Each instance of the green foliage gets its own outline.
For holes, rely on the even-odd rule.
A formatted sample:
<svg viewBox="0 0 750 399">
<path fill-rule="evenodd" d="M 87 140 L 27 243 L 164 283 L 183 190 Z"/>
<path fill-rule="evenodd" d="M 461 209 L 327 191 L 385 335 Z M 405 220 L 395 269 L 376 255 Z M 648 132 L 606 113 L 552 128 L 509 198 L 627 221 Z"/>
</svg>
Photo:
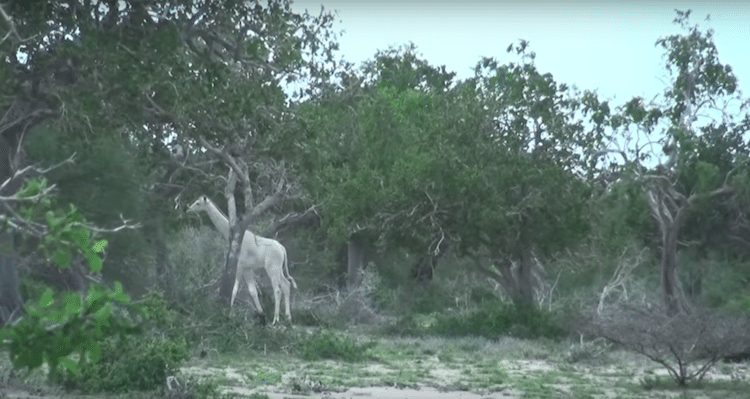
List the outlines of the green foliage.
<svg viewBox="0 0 750 399">
<path fill-rule="evenodd" d="M 712 273 L 707 273 L 703 280 L 703 299 L 708 307 L 730 312 L 741 312 L 746 314 L 750 314 L 750 273 L 745 262 L 734 260 L 722 260 L 719 254 L 711 254 L 716 260 L 705 266 Z"/>
<path fill-rule="evenodd" d="M 75 352 L 80 353 L 81 360 L 90 355 L 92 360 L 97 359 L 101 354 L 102 349 L 100 343 L 103 338 L 111 335 L 132 333 L 137 331 L 132 325 L 117 317 L 112 317 L 112 304 L 126 305 L 129 300 L 117 283 L 113 291 L 95 286 L 91 287 L 84 302 L 77 293 L 66 293 L 62 300 L 54 300 L 52 290 L 49 289 L 42 294 L 38 304 L 30 303 L 26 305 L 26 315 L 18 322 L 3 330 L 4 336 L 12 341 L 10 345 L 10 358 L 15 367 L 33 369 L 40 367 L 45 362 L 49 364 L 50 375 L 54 376 L 58 371 L 57 366 L 61 365 L 71 372 L 77 372 L 80 365 L 70 356 Z"/>
<path fill-rule="evenodd" d="M 446 71 L 444 66 L 434 67 L 421 58 L 416 47 L 412 42 L 407 45 L 398 47 L 392 47 L 385 51 L 378 51 L 373 59 L 364 63 L 363 68 L 366 77 L 379 87 L 389 87 L 394 89 L 399 93 L 414 89 L 420 89 L 426 91 L 443 91 L 449 88 L 456 73 Z"/>
<path fill-rule="evenodd" d="M 301 357 L 306 360 L 332 359 L 337 360 L 343 360 L 349 362 L 355 362 L 368 359 L 367 350 L 376 346 L 377 342 L 373 341 L 363 344 L 357 343 L 353 338 L 335 333 L 327 330 L 318 331 L 300 341 L 298 350 Z"/>
<path fill-rule="evenodd" d="M 180 317 L 178 313 L 169 308 L 163 294 L 159 291 L 150 291 L 144 298 L 140 300 L 140 312 L 144 319 L 147 320 L 155 326 L 168 328 L 173 326 L 179 322 Z"/>
<path fill-rule="evenodd" d="M 136 332 L 135 324 L 125 317 L 112 313 L 119 306 L 128 308 L 129 299 L 117 281 L 112 289 L 92 284 L 84 299 L 76 293 L 67 293 L 56 300 L 51 289 L 46 289 L 39 298 L 26 305 L 25 314 L 21 319 L 0 331 L 0 338 L 10 339 L 10 358 L 15 368 L 36 369 L 44 363 L 48 363 L 50 378 L 59 374 L 59 365 L 69 372 L 77 373 L 81 365 L 99 358 L 102 352 L 101 341 L 107 337 L 117 335 L 121 336 Z M 83 219 L 72 205 L 67 211 L 61 211 L 46 192 L 46 179 L 30 179 L 18 192 L 18 196 L 28 200 L 21 203 L 19 213 L 28 221 L 40 221 L 38 227 L 44 232 L 40 246 L 43 253 L 54 260 L 62 268 L 67 268 L 74 252 L 83 255 L 90 269 L 96 271 L 102 269 L 99 255 L 107 244 L 106 240 L 97 240 L 85 225 Z M 73 353 L 79 353 L 78 362 L 72 358 Z M 31 232 L 33 228 L 26 227 L 22 232 Z"/>
<path fill-rule="evenodd" d="M 418 322 L 415 314 L 407 314 L 400 317 L 398 317 L 394 323 L 389 323 L 380 327 L 380 332 L 385 335 L 406 336 L 414 336 L 419 337 L 425 335 L 425 332 L 422 325 Z"/>
<path fill-rule="evenodd" d="M 441 281 L 434 281 L 427 285 L 423 285 L 410 281 L 406 281 L 400 288 L 398 294 L 398 300 L 395 304 L 393 309 L 396 314 L 400 315 L 412 313 L 425 314 L 429 314 L 435 312 L 440 312 L 454 304 L 454 298 L 450 295 L 446 295 L 448 287 Z"/>
<path fill-rule="evenodd" d="M 139 155 L 136 147 L 128 143 L 123 143 L 121 138 L 105 134 L 104 127 L 98 136 L 88 139 L 70 137 L 56 123 L 36 127 L 30 134 L 26 150 L 30 161 L 46 164 L 56 164 L 68 158 L 71 153 L 76 153 L 75 163 L 51 171 L 46 176 L 57 188 L 58 202 L 76 204 L 80 214 L 93 223 L 106 226 L 121 222 L 121 218 L 142 220 L 150 197 L 142 188 L 147 183 L 143 179 L 146 175 L 147 164 Z M 108 279 L 121 281 L 130 291 L 148 285 L 136 278 L 144 273 L 122 273 L 124 259 L 144 258 L 144 249 L 148 240 L 154 240 L 155 229 L 124 230 L 112 237 L 107 256 L 108 261 L 102 272 Z"/>
<path fill-rule="evenodd" d="M 40 200 L 22 203 L 19 213 L 27 220 L 39 220 L 43 217 L 46 222 L 45 231 L 38 248 L 49 258 L 53 259 L 58 266 L 62 268 L 68 267 L 74 252 L 80 253 L 87 262 L 92 271 L 99 272 L 102 267 L 100 255 L 107 245 L 107 240 L 93 240 L 90 232 L 83 223 L 83 218 L 74 205 L 70 204 L 67 211 L 62 211 L 57 203 L 48 198 L 40 198 Z M 35 196 L 42 195 L 47 187 L 47 180 L 43 178 L 29 180 L 16 194 L 22 198 L 31 198 Z"/>
<path fill-rule="evenodd" d="M 554 314 L 546 311 L 532 309 L 523 309 L 510 305 L 505 305 L 487 309 L 482 309 L 464 313 L 439 314 L 435 321 L 426 331 L 430 333 L 453 337 L 476 335 L 492 339 L 498 338 L 504 335 L 511 335 L 526 339 L 547 338 L 559 338 L 565 333 L 559 326 Z"/>
<path fill-rule="evenodd" d="M 184 228 L 173 235 L 168 244 L 170 256 L 170 263 L 174 269 L 169 271 L 169 278 L 162 282 L 165 298 L 168 302 L 179 305 L 199 318 L 209 318 L 221 312 L 222 304 L 217 303 L 213 295 L 214 286 L 206 283 L 220 276 L 225 260 L 226 245 L 219 234 L 211 227 L 205 226 L 199 229 L 191 228 Z"/>
<path fill-rule="evenodd" d="M 711 99 L 715 100 L 718 96 L 733 94 L 737 88 L 737 79 L 729 65 L 723 65 L 719 62 L 717 49 L 713 37 L 713 30 L 708 29 L 705 33 L 701 32 L 697 24 L 691 27 L 689 23 L 690 10 L 685 12 L 676 10 L 677 14 L 674 23 L 680 25 L 688 34 L 677 34 L 657 39 L 656 44 L 665 50 L 667 61 L 666 68 L 673 77 L 673 85 L 667 90 L 666 95 L 674 101 L 672 105 L 666 113 L 671 118 L 673 126 L 679 126 L 684 112 L 689 104 L 698 104 Z"/>
<path fill-rule="evenodd" d="M 381 248 L 402 249 L 412 253 L 440 252 L 447 241 L 456 243 L 459 254 L 490 248 L 494 255 L 513 254 L 520 244 L 531 246 L 541 254 L 549 254 L 587 236 L 590 225 L 590 186 L 576 174 L 586 167 L 602 138 L 601 132 L 586 131 L 574 116 L 578 106 L 602 121 L 609 115 L 609 106 L 588 92 L 585 104 L 570 93 L 565 85 L 556 83 L 550 74 L 540 74 L 531 63 L 500 65 L 488 58 L 478 65 L 476 78 L 454 84 L 452 76 L 418 58 L 413 47 L 381 53 L 365 67 L 365 83 L 319 100 L 311 100 L 302 107 L 307 135 L 315 142 L 303 148 L 301 156 L 311 172 L 305 177 L 305 186 L 322 204 L 322 226 L 331 242 L 344 242 L 355 231 Z M 543 134 L 531 138 L 529 132 L 542 130 Z M 530 58 L 522 51 L 524 62 Z"/>
<path fill-rule="evenodd" d="M 109 337 L 101 343 L 101 357 L 95 360 L 83 362 L 78 372 L 65 374 L 62 380 L 68 389 L 76 389 L 86 393 L 107 392 L 129 392 L 135 390 L 153 390 L 163 386 L 167 376 L 172 374 L 189 356 L 185 339 L 172 339 L 155 335 L 143 337 Z"/>
</svg>

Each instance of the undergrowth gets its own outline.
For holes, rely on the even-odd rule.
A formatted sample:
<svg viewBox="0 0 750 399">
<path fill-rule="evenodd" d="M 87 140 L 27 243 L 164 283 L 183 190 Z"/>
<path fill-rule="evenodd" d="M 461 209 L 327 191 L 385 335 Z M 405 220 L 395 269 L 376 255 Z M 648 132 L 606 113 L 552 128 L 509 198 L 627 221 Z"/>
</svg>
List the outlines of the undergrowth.
<svg viewBox="0 0 750 399">
<path fill-rule="evenodd" d="M 67 371 L 59 377 L 64 386 L 68 389 L 87 393 L 110 392 L 148 391 L 163 387 L 168 375 L 172 374 L 189 358 L 188 343 L 184 335 L 174 328 L 180 318 L 178 314 L 167 307 L 160 294 L 153 293 L 141 303 L 140 310 L 144 334 L 138 335 L 109 337 L 101 342 L 101 352 L 99 358 L 91 359 L 85 358 L 81 359 L 80 369 L 75 372 Z"/>
<path fill-rule="evenodd" d="M 362 344 L 357 343 L 353 338 L 346 336 L 337 334 L 331 331 L 323 330 L 325 331 L 318 331 L 307 337 L 300 340 L 298 349 L 300 357 L 305 360 L 316 360 L 325 359 L 342 360 L 350 362 L 355 362 L 368 359 L 367 351 L 377 345 L 377 341 L 372 341 Z"/>
</svg>

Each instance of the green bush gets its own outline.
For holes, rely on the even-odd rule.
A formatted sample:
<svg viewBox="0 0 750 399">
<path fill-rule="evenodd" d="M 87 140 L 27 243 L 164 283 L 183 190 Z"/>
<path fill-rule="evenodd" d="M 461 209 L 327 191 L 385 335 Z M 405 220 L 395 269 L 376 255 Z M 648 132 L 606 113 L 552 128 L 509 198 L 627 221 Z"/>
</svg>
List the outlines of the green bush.
<svg viewBox="0 0 750 399">
<path fill-rule="evenodd" d="M 168 374 L 179 367 L 189 356 L 187 342 L 183 331 L 177 327 L 181 320 L 181 315 L 168 307 L 161 293 L 151 291 L 138 305 L 138 312 L 142 321 L 141 326 L 145 334 L 137 336 L 110 337 L 101 343 L 101 356 L 95 360 L 84 359 L 78 372 L 66 372 L 62 378 L 64 385 L 68 388 L 92 393 L 101 392 L 125 392 L 135 390 L 152 390 L 162 387 Z"/>
<path fill-rule="evenodd" d="M 69 389 L 76 389 L 86 393 L 107 392 L 126 392 L 136 390 L 153 390 L 163 386 L 169 373 L 178 368 L 188 357 L 187 343 L 182 339 L 170 339 L 158 336 L 136 337 L 108 338 L 102 344 L 102 350 L 101 357 L 95 362 L 82 362 L 80 369 L 77 373 L 67 372 L 62 376 L 64 386 Z"/>
<path fill-rule="evenodd" d="M 428 327 L 428 332 L 451 337 L 473 335 L 494 339 L 504 335 L 512 335 L 522 338 L 557 338 L 563 335 L 564 331 L 559 326 L 552 313 L 535 309 L 519 309 L 512 305 L 506 304 L 488 309 L 482 309 L 464 313 L 439 314 L 433 324 Z"/>
<path fill-rule="evenodd" d="M 23 317 L 0 328 L 0 340 L 8 343 L 9 357 L 15 368 L 33 370 L 46 363 L 48 367 L 48 378 L 55 380 L 59 378 L 61 369 L 71 373 L 78 373 L 80 364 L 73 358 L 75 353 L 81 362 L 91 359 L 98 359 L 102 348 L 100 342 L 112 337 L 138 333 L 140 329 L 129 320 L 113 310 L 131 308 L 129 298 L 118 281 L 111 288 L 100 284 L 91 284 L 84 296 L 77 293 L 55 293 L 54 289 L 25 285 L 26 294 L 35 295 L 27 298 Z M 34 250 L 63 269 L 69 267 L 74 256 L 82 256 L 91 272 L 100 272 L 103 266 L 101 254 L 107 246 L 107 240 L 98 239 L 96 233 L 89 228 L 86 221 L 76 207 L 71 204 L 63 207 L 49 192 L 47 180 L 43 177 L 27 180 L 16 194 L 20 201 L 18 213 L 25 222 L 33 221 L 37 226 L 32 231 L 23 226 L 29 223 L 20 223 L 17 233 L 39 239 Z"/>
<path fill-rule="evenodd" d="M 300 356 L 305 360 L 334 359 L 338 359 L 351 362 L 360 361 L 366 359 L 366 351 L 378 344 L 374 341 L 364 344 L 358 344 L 354 339 L 345 336 L 341 336 L 329 331 L 320 331 L 315 333 L 301 341 L 299 349 Z"/>
<path fill-rule="evenodd" d="M 383 326 L 380 330 L 381 333 L 385 335 L 408 336 L 419 337 L 424 335 L 424 329 L 420 327 L 420 326 L 416 319 L 415 315 L 410 314 L 399 317 L 394 324 L 389 323 Z"/>
</svg>

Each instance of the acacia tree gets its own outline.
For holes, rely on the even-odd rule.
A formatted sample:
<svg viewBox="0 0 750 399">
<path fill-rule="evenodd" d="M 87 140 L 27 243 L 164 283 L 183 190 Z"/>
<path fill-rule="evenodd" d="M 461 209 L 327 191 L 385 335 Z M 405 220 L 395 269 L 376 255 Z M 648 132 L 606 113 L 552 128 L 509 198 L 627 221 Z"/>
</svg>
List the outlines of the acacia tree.
<svg viewBox="0 0 750 399">
<path fill-rule="evenodd" d="M 262 214 L 283 200 L 302 199 L 295 179 L 293 160 L 288 158 L 290 142 L 284 133 L 294 118 L 281 83 L 304 78 L 313 82 L 326 79 L 336 43 L 329 30 L 333 15 L 321 11 L 320 17 L 292 13 L 289 1 L 271 2 L 267 7 L 244 5 L 209 17 L 195 29 L 209 29 L 215 25 L 222 26 L 224 30 L 211 31 L 210 40 L 199 43 L 188 43 L 197 64 L 195 81 L 187 81 L 175 91 L 182 96 L 193 96 L 192 88 L 205 78 L 210 84 L 202 87 L 207 96 L 202 103 L 176 101 L 180 106 L 163 107 L 154 100 L 154 106 L 162 110 L 164 115 L 177 126 L 177 135 L 188 144 L 190 153 L 198 155 L 204 149 L 223 164 L 218 173 L 227 174 L 222 191 L 227 200 L 230 229 L 230 243 L 220 288 L 220 296 L 229 301 L 244 231 Z M 274 228 L 309 219 L 314 213 L 312 207 L 304 211 L 296 208 L 274 224 Z M 238 182 L 244 201 L 244 215 L 237 210 L 235 195 Z M 204 169 L 203 177 L 217 182 L 216 174 Z M 220 44 L 214 49 L 212 39 Z"/>
<path fill-rule="evenodd" d="M 0 45 L 4 57 L 0 67 L 0 74 L 8 84 L 2 87 L 2 107 L 11 110 L 0 123 L 0 132 L 16 141 L 5 147 L 18 151 L 27 132 L 41 128 L 44 121 L 54 121 L 54 127 L 62 136 L 86 142 L 92 136 L 106 134 L 132 148 L 145 167 L 142 188 L 151 213 L 164 209 L 164 203 L 191 182 L 189 172 L 210 173 L 217 167 L 203 157 L 199 148 L 203 140 L 215 149 L 234 157 L 253 147 L 248 164 L 269 165 L 269 159 L 282 159 L 289 143 L 273 143 L 281 137 L 279 127 L 288 117 L 282 82 L 303 78 L 320 79 L 326 75 L 325 63 L 329 61 L 336 44 L 330 37 L 331 16 L 323 12 L 318 16 L 291 13 L 288 1 L 274 1 L 264 4 L 228 1 L 146 1 L 81 1 L 10 2 L 3 4 L 6 39 Z M 154 234 L 155 248 L 164 248 L 164 232 Z M 182 157 L 172 158 L 168 154 L 182 152 Z M 225 176 L 230 168 L 226 167 L 218 173 Z M 209 164 L 192 164 L 193 159 Z M 162 231 L 154 227 L 148 233 Z"/>
<path fill-rule="evenodd" d="M 632 99 L 611 119 L 613 128 L 628 131 L 632 124 L 640 131 L 650 134 L 663 122 L 663 137 L 658 140 L 666 160 L 650 171 L 642 163 L 659 154 L 644 152 L 646 146 L 619 151 L 626 161 L 623 167 L 634 183 L 642 187 L 645 199 L 658 228 L 661 257 L 660 268 L 661 295 L 668 314 L 691 313 L 691 306 L 685 295 L 677 273 L 678 240 L 685 226 L 691 242 L 708 243 L 705 232 L 731 220 L 740 221 L 732 223 L 734 231 L 743 231 L 748 228 L 744 218 L 744 205 L 746 196 L 748 147 L 741 138 L 750 125 L 748 115 L 738 123 L 726 107 L 742 101 L 736 93 L 737 81 L 729 66 L 720 64 L 711 29 L 704 34 L 697 25 L 692 27 L 688 25 L 689 12 L 678 11 L 674 22 L 689 32 L 685 35 L 673 35 L 657 40 L 656 44 L 666 50 L 666 67 L 673 82 L 664 92 L 664 104 L 646 105 L 640 97 Z M 714 121 L 705 111 L 719 112 L 722 122 Z M 708 117 L 708 123 L 696 128 L 699 118 Z"/>
</svg>

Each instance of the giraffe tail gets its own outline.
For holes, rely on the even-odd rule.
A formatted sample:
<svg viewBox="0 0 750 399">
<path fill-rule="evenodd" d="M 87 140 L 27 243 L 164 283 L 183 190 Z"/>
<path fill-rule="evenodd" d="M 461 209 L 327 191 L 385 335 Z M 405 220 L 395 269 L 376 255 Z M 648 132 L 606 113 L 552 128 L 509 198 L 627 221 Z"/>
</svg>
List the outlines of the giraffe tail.
<svg viewBox="0 0 750 399">
<path fill-rule="evenodd" d="M 285 250 L 284 253 L 284 271 L 287 275 L 285 277 L 289 279 L 293 288 L 298 290 L 295 280 L 291 276 L 288 270 L 288 258 Z"/>
</svg>

